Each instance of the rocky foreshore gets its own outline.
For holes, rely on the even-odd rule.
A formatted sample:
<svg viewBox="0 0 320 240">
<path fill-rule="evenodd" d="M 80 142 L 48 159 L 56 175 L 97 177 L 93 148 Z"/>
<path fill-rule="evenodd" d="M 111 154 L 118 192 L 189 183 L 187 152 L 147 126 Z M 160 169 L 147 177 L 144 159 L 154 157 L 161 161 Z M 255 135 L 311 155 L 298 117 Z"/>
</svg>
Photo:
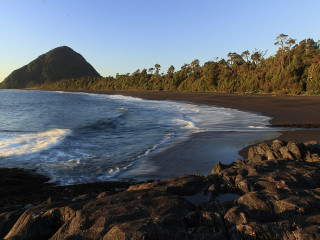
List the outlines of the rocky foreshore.
<svg viewBox="0 0 320 240">
<path fill-rule="evenodd" d="M 1 169 L 0 192 L 0 239 L 42 239 L 124 239 L 263 239 L 320 239 L 320 142 L 293 143 L 276 140 L 270 144 L 262 143 L 250 148 L 246 159 L 240 160 L 230 165 L 224 165 L 218 162 L 209 176 L 195 175 L 188 175 L 157 181 L 134 184 L 123 182 L 110 182 L 58 187 L 45 182 L 49 179 L 42 176 L 27 173 L 19 169 Z"/>
</svg>

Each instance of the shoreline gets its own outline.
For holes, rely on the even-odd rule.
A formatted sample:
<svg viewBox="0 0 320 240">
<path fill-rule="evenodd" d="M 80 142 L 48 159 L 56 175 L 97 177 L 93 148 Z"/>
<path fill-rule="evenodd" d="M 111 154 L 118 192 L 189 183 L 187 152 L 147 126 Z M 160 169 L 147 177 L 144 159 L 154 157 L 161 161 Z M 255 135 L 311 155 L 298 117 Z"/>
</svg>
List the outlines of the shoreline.
<svg viewBox="0 0 320 240">
<path fill-rule="evenodd" d="M 277 127 L 285 126 L 289 130 L 283 131 L 278 131 L 282 134 L 279 137 L 264 141 L 262 142 L 270 143 L 276 139 L 286 141 L 303 142 L 316 140 L 320 140 L 320 111 L 315 111 L 320 108 L 320 96 L 301 96 L 269 94 L 249 94 L 202 92 L 176 92 L 154 91 L 131 91 L 109 90 L 74 90 L 66 92 L 79 92 L 99 94 L 121 95 L 126 96 L 137 97 L 150 100 L 175 100 L 228 108 L 259 114 L 264 116 L 271 117 L 270 125 Z M 246 157 L 248 149 L 252 146 L 259 144 L 257 143 L 243 148 L 238 152 L 242 157 Z"/>
<path fill-rule="evenodd" d="M 96 94 L 118 95 L 134 97 L 150 100 L 168 100 L 186 102 L 234 109 L 251 113 L 262 115 L 271 118 L 269 126 L 274 127 L 275 130 L 279 129 L 280 136 L 253 143 L 249 141 L 248 144 L 237 152 L 242 158 L 246 158 L 248 153 L 248 149 L 262 142 L 270 144 L 275 139 L 284 141 L 303 142 L 320 140 L 320 111 L 315 111 L 315 109 L 320 109 L 320 95 L 280 95 L 276 94 L 228 93 L 206 92 L 187 92 L 155 91 L 118 90 L 39 90 L 41 91 L 55 91 L 74 92 Z M 20 89 L 23 90 L 37 90 L 39 89 Z M 159 156 L 162 157 L 165 155 L 160 152 Z M 196 132 L 193 137 L 198 137 Z M 174 146 L 168 149 L 174 149 Z"/>
<path fill-rule="evenodd" d="M 246 112 L 257 114 L 271 118 L 269 126 L 274 127 L 275 131 L 281 135 L 279 136 L 270 138 L 269 136 L 264 140 L 259 141 L 264 137 L 257 137 L 258 141 L 250 140 L 238 150 L 239 157 L 246 158 L 248 154 L 248 149 L 262 142 L 269 144 L 275 139 L 280 140 L 298 142 L 316 141 L 320 140 L 320 112 L 314 109 L 320 109 L 320 96 L 294 95 L 260 94 L 227 93 L 207 92 L 180 92 L 158 91 L 112 90 L 39 90 L 42 91 L 55 91 L 74 92 L 96 94 L 118 95 L 134 97 L 150 100 L 166 100 L 186 102 L 234 109 Z M 176 152 L 175 157 L 181 158 L 184 154 L 185 148 L 178 151 L 176 146 L 169 146 L 168 148 L 156 153 L 154 157 L 160 161 L 167 156 L 165 153 Z M 193 133 L 190 138 L 193 139 L 199 139 L 198 133 Z M 36 89 L 20 89 L 23 90 L 38 90 Z M 186 142 L 190 145 L 192 140 Z M 236 161 L 237 157 L 232 160 Z"/>
</svg>

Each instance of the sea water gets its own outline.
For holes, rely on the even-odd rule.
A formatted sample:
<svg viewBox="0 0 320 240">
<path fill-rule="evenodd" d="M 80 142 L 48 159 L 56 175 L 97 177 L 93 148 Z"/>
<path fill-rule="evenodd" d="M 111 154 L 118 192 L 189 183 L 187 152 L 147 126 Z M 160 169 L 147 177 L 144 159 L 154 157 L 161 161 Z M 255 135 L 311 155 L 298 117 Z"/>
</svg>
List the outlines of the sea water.
<svg viewBox="0 0 320 240">
<path fill-rule="evenodd" d="M 267 131 L 268 117 L 226 108 L 172 101 L 154 101 L 116 95 L 38 91 L 6 90 L 0 90 L 0 167 L 16 167 L 35 170 L 50 177 L 52 182 L 63 185 L 129 178 L 135 178 L 134 174 L 125 174 L 131 171 L 139 174 L 142 164 L 149 163 L 148 167 L 152 172 L 152 156 L 190 136 L 195 133 L 212 132 L 232 132 L 243 133 L 261 131 Z M 167 177 L 165 173 L 157 173 L 156 176 Z M 212 159 L 211 167 L 217 159 Z M 173 159 L 170 164 L 175 164 Z"/>
</svg>

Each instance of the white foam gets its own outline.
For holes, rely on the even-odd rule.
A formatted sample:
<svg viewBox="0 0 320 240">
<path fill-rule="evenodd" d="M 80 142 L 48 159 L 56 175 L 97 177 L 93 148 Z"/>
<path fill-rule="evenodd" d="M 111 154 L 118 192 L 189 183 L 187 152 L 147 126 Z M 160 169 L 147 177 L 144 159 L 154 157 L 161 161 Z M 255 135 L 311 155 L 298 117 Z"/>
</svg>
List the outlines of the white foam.
<svg viewBox="0 0 320 240">
<path fill-rule="evenodd" d="M 115 100 L 127 102 L 144 102 L 149 100 L 145 100 L 141 98 L 128 96 L 119 95 L 115 95 L 99 94 L 93 94 L 89 93 L 88 95 L 90 95 L 97 98 L 105 98 Z"/>
<path fill-rule="evenodd" d="M 197 124 L 196 122 L 180 119 L 175 119 L 174 122 L 179 123 L 177 124 L 182 125 L 183 128 L 189 129 L 193 129 L 195 130 L 200 128 L 196 126 L 198 125 Z"/>
<path fill-rule="evenodd" d="M 128 109 L 124 107 L 120 107 L 116 109 L 123 111 L 128 111 Z"/>
<path fill-rule="evenodd" d="M 0 141 L 0 156 L 2 157 L 15 156 L 19 155 L 35 153 L 45 149 L 47 149 L 57 144 L 62 141 L 65 137 L 71 133 L 71 130 L 65 129 L 52 129 L 46 132 L 26 134 L 21 134 L 17 136 L 8 137 Z"/>
<path fill-rule="evenodd" d="M 264 129 L 267 127 L 263 126 L 248 126 L 249 128 L 256 129 Z"/>
</svg>

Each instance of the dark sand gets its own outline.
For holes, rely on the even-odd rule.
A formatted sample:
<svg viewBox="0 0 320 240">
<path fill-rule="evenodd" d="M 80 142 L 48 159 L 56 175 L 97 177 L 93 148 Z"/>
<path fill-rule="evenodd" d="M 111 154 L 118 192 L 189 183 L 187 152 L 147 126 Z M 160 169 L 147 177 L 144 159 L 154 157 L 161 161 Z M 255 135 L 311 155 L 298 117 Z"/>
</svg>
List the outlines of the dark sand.
<svg viewBox="0 0 320 240">
<path fill-rule="evenodd" d="M 261 114 L 272 118 L 270 124 L 276 126 L 287 126 L 286 131 L 283 131 L 267 135 L 262 132 L 260 137 L 254 132 L 254 137 L 249 134 L 244 136 L 236 146 L 232 143 L 226 143 L 224 137 L 226 133 L 200 133 L 194 134 L 187 140 L 170 147 L 164 151 L 152 157 L 151 162 L 142 166 L 143 168 L 128 175 L 134 176 L 140 172 L 147 171 L 141 174 L 148 178 L 158 178 L 159 176 L 152 174 L 155 172 L 167 172 L 169 176 L 201 172 L 201 165 L 205 166 L 207 159 L 215 158 L 214 162 L 207 164 L 207 172 L 210 173 L 210 167 L 214 165 L 217 160 L 227 163 L 232 159 L 235 161 L 237 157 L 246 157 L 247 153 L 248 147 L 262 141 L 270 142 L 274 139 L 278 139 L 288 141 L 302 142 L 314 140 L 320 140 L 320 96 L 298 96 L 286 95 L 264 94 L 239 94 L 217 93 L 177 92 L 147 91 L 117 91 L 102 90 L 98 91 L 84 91 L 90 93 L 113 94 L 136 97 L 153 100 L 173 100 L 184 101 L 236 109 Z M 229 152 L 227 147 L 222 151 L 205 151 L 213 144 L 228 144 L 232 145 Z M 179 171 L 179 165 L 186 165 L 190 163 L 190 170 L 183 172 Z M 238 150 L 240 155 L 234 153 L 234 149 Z M 237 133 L 227 133 L 233 135 L 237 138 Z M 152 165 L 157 169 L 151 170 Z M 199 169 L 194 167 L 199 165 Z M 152 171 L 149 175 L 148 170 Z M 211 134 L 215 134 L 214 138 Z"/>
<path fill-rule="evenodd" d="M 299 96 L 285 95 L 263 94 L 239 94 L 217 93 L 185 92 L 173 92 L 151 91 L 115 91 L 101 90 L 99 91 L 84 91 L 86 92 L 106 94 L 115 94 L 127 96 L 138 97 L 146 99 L 159 100 L 175 100 L 192 102 L 237 109 L 246 111 L 259 113 L 273 118 L 270 124 L 279 125 L 297 124 L 301 125 L 306 124 L 311 124 L 320 126 L 320 96 Z"/>
<path fill-rule="evenodd" d="M 239 94 L 217 93 L 180 92 L 143 91 L 114 91 L 103 90 L 99 91 L 86 91 L 92 93 L 111 94 L 115 94 L 127 96 L 138 97 L 146 99 L 159 100 L 175 100 L 192 102 L 224 107 L 259 113 L 265 116 L 273 117 L 269 124 L 276 125 L 297 125 L 310 127 L 314 126 L 318 128 L 302 129 L 296 130 L 296 128 L 288 129 L 288 131 L 283 131 L 281 136 L 279 138 L 283 140 L 299 142 L 313 140 L 320 140 L 320 96 L 298 96 L 286 95 L 264 94 Z"/>
</svg>

